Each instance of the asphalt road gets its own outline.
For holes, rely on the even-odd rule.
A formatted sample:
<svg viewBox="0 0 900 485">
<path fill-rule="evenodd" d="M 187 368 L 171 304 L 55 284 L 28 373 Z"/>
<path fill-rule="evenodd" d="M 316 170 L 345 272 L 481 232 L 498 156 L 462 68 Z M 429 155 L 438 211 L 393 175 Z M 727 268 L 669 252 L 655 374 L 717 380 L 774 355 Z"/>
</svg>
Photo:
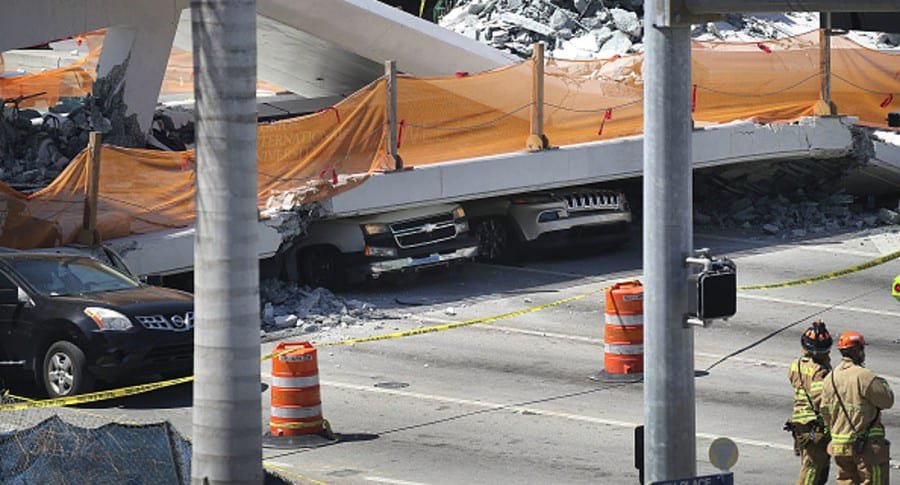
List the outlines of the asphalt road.
<svg viewBox="0 0 900 485">
<path fill-rule="evenodd" d="M 586 293 L 595 293 L 578 301 L 489 323 L 404 338 L 319 348 L 319 366 L 324 414 L 344 440 L 314 449 L 265 450 L 266 461 L 299 483 L 392 484 L 557 484 L 638 483 L 632 455 L 632 427 L 642 422 L 642 384 L 606 384 L 595 379 L 602 366 L 602 288 L 615 279 L 639 276 L 641 247 L 637 243 L 617 251 L 529 261 L 516 268 L 471 263 L 461 271 L 430 274 L 407 286 L 369 285 L 347 295 L 407 313 L 406 318 L 312 335 L 317 342 L 329 342 L 503 314 Z M 900 391 L 900 304 L 890 296 L 889 284 L 900 271 L 900 259 L 837 279 L 790 288 L 740 292 L 738 315 L 726 322 L 695 330 L 695 367 L 702 372 L 696 380 L 697 412 L 697 466 L 700 473 L 716 472 L 706 457 L 709 443 L 717 436 L 730 436 L 739 446 L 740 458 L 733 470 L 738 484 L 792 483 L 799 466 L 782 426 L 791 411 L 792 392 L 786 377 L 788 363 L 798 355 L 800 334 L 814 318 L 824 318 L 833 334 L 852 329 L 865 334 L 869 367 Z M 785 281 L 856 265 L 900 248 L 900 233 L 875 235 L 851 234 L 793 243 L 772 239 L 753 241 L 731 237 L 697 235 L 696 243 L 737 260 L 740 285 Z M 143 422 L 168 419 L 185 435 L 190 435 L 190 385 L 89 407 L 88 412 L 112 419 Z M 883 413 L 889 439 L 900 437 L 900 408 Z M 263 364 L 263 382 L 269 382 L 270 366 Z M 890 477 L 900 481 L 900 469 L 893 468 Z M 270 392 L 264 391 L 263 402 L 267 407 Z"/>
</svg>

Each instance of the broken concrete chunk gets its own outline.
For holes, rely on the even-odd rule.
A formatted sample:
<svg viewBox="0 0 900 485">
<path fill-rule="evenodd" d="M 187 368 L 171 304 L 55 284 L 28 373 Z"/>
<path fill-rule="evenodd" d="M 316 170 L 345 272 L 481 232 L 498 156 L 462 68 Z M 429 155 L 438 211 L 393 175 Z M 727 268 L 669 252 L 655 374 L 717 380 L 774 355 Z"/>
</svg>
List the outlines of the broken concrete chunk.
<svg viewBox="0 0 900 485">
<path fill-rule="evenodd" d="M 780 231 L 780 227 L 774 224 L 765 224 L 763 227 L 763 231 L 768 234 L 773 235 L 778 234 Z"/>
<path fill-rule="evenodd" d="M 627 53 L 633 44 L 628 35 L 619 31 L 615 31 L 609 40 L 605 42 L 599 52 L 599 58 L 609 58 L 615 56 L 621 56 Z"/>
<path fill-rule="evenodd" d="M 642 36 L 642 25 L 636 13 L 619 8 L 615 8 L 610 11 L 612 16 L 613 22 L 615 26 L 618 30 L 627 34 L 635 39 L 640 39 Z"/>
<path fill-rule="evenodd" d="M 517 26 L 545 36 L 552 36 L 555 34 L 555 30 L 546 25 L 523 16 L 509 12 L 505 12 L 500 15 L 500 20 L 509 24 Z"/>
<path fill-rule="evenodd" d="M 886 208 L 879 209 L 878 215 L 878 220 L 886 224 L 900 225 L 900 213 Z"/>
<path fill-rule="evenodd" d="M 280 327 L 286 327 L 295 326 L 299 318 L 293 314 L 287 315 L 280 315 L 274 317 L 274 322 L 275 326 Z"/>
<path fill-rule="evenodd" d="M 568 14 L 562 9 L 556 9 L 552 16 L 550 18 L 549 23 L 551 28 L 556 31 L 560 31 L 567 28 L 572 22 Z"/>
</svg>

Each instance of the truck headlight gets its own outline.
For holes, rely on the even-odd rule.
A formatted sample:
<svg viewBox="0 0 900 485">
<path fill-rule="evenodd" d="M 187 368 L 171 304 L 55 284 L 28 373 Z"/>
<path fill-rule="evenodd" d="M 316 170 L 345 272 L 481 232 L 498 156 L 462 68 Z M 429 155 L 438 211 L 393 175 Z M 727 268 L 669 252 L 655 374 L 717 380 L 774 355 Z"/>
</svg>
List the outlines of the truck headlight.
<svg viewBox="0 0 900 485">
<path fill-rule="evenodd" d="M 366 246 L 363 253 L 367 256 L 376 257 L 397 257 L 397 248 L 392 248 L 380 247 Z"/>
<path fill-rule="evenodd" d="M 362 226 L 363 232 L 367 235 L 374 235 L 386 233 L 390 230 L 386 224 L 364 224 Z"/>
<path fill-rule="evenodd" d="M 102 330 L 111 330 L 122 331 L 132 328 L 132 323 L 127 317 L 120 313 L 110 309 L 99 307 L 89 307 L 84 310 L 84 314 L 91 318 L 98 326 Z"/>
<path fill-rule="evenodd" d="M 461 219 L 465 217 L 465 212 L 463 208 L 464 207 L 458 206 L 460 207 L 455 208 L 452 213 L 454 218 L 459 219 Z"/>
</svg>

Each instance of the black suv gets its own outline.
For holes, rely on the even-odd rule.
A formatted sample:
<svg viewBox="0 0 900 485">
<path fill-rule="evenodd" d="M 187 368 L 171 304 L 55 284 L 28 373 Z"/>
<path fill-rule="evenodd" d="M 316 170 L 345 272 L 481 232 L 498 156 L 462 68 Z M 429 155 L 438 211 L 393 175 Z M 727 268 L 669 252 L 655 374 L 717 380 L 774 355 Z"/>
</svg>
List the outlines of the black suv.
<svg viewBox="0 0 900 485">
<path fill-rule="evenodd" d="M 0 375 L 33 377 L 50 397 L 62 397 L 92 391 L 96 380 L 113 381 L 123 377 L 157 374 L 165 376 L 186 375 L 192 370 L 193 330 L 193 298 L 189 293 L 144 285 L 128 274 L 89 256 L 48 251 L 18 251 L 0 252 Z"/>
</svg>

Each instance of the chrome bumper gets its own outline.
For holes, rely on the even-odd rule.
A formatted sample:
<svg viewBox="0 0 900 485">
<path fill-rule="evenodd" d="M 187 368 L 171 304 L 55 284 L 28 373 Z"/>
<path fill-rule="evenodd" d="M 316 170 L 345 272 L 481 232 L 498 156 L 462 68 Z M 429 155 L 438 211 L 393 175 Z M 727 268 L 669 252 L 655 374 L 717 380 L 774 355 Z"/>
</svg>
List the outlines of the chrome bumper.
<svg viewBox="0 0 900 485">
<path fill-rule="evenodd" d="M 435 253 L 428 256 L 415 258 L 411 257 L 388 260 L 376 262 L 369 265 L 369 269 L 372 275 L 376 277 L 382 273 L 420 268 L 454 261 L 468 259 L 474 257 L 477 253 L 477 246 L 472 246 L 458 249 L 450 253 L 443 254 Z"/>
</svg>

